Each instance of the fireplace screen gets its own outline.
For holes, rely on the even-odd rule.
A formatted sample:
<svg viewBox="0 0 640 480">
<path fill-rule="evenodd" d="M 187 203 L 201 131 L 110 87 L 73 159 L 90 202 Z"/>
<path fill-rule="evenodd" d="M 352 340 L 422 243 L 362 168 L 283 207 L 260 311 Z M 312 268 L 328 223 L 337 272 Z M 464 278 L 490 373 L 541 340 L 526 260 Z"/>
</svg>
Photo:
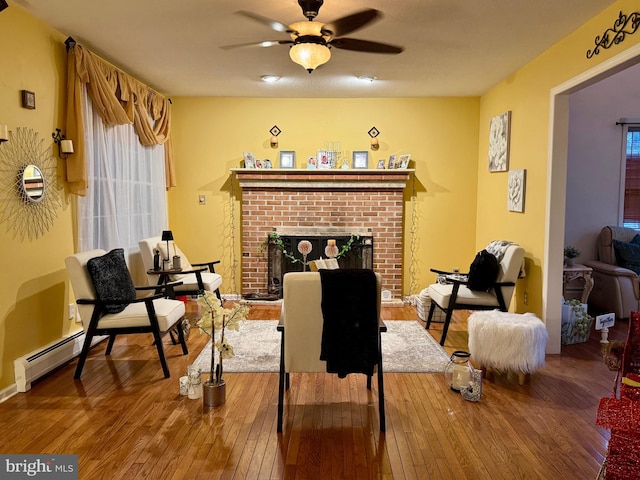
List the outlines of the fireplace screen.
<svg viewBox="0 0 640 480">
<path fill-rule="evenodd" d="M 326 251 L 328 245 L 334 241 L 339 253 L 337 258 L 340 268 L 358 268 L 373 269 L 373 236 L 312 236 L 280 235 L 280 239 L 284 248 L 280 247 L 275 240 L 270 240 L 268 247 L 268 294 L 282 299 L 282 278 L 285 273 L 308 270 L 308 262 L 322 258 L 328 258 Z M 308 241 L 311 245 L 311 250 L 306 257 L 298 250 L 298 246 L 301 241 Z"/>
</svg>

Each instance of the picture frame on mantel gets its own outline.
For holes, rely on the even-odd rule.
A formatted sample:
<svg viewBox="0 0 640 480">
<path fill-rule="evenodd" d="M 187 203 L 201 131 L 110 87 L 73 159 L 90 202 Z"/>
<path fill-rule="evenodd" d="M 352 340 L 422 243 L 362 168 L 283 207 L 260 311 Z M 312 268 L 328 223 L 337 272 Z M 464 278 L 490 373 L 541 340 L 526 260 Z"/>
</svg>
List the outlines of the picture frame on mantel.
<svg viewBox="0 0 640 480">
<path fill-rule="evenodd" d="M 368 151 L 353 151 L 352 156 L 352 168 L 357 169 L 368 169 Z"/>
<path fill-rule="evenodd" d="M 279 168 L 284 169 L 295 169 L 295 158 L 296 156 L 295 151 L 280 151 L 279 156 Z"/>
</svg>

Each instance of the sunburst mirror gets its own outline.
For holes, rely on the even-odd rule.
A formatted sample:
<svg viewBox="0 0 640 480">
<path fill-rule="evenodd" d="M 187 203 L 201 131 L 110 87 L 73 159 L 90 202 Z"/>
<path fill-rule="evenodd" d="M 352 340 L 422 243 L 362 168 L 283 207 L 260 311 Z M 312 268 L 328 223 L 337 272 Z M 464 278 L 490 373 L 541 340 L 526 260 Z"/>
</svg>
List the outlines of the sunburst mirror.
<svg viewBox="0 0 640 480">
<path fill-rule="evenodd" d="M 9 229 L 13 229 L 15 235 L 32 240 L 44 235 L 51 227 L 57 215 L 57 208 L 61 207 L 61 195 L 55 184 L 57 173 L 56 161 L 52 154 L 51 145 L 46 145 L 35 130 L 25 127 L 18 127 L 15 134 L 11 131 L 7 142 L 0 144 L 0 223 L 7 222 Z"/>
</svg>

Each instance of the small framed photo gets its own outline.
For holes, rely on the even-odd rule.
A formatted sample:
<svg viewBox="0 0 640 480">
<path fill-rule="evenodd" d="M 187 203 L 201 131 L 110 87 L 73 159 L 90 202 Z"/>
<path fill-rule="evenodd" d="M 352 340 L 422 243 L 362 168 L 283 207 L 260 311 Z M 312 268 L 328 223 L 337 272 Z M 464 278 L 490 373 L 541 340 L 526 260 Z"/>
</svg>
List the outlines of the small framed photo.
<svg viewBox="0 0 640 480">
<path fill-rule="evenodd" d="M 395 169 L 396 167 L 396 155 L 394 154 L 392 155 L 390 155 L 388 159 L 388 169 Z"/>
<path fill-rule="evenodd" d="M 307 169 L 316 169 L 317 167 L 317 161 L 316 157 L 310 156 L 307 160 Z"/>
<path fill-rule="evenodd" d="M 272 168 L 272 163 L 270 159 L 265 159 L 263 162 L 263 168 L 268 169 Z"/>
<path fill-rule="evenodd" d="M 353 151 L 352 156 L 352 165 L 354 169 L 368 169 L 368 151 Z"/>
<path fill-rule="evenodd" d="M 333 168 L 331 155 L 329 151 L 325 150 L 318 150 L 317 159 L 317 169 L 329 169 Z"/>
<path fill-rule="evenodd" d="M 255 158 L 253 153 L 245 152 L 243 154 L 244 163 L 244 167 L 247 168 L 255 168 Z"/>
<path fill-rule="evenodd" d="M 262 167 L 263 169 L 263 161 L 259 159 L 255 159 L 255 168 L 261 169 Z"/>
<path fill-rule="evenodd" d="M 403 169 L 407 169 L 409 165 L 411 154 L 403 154 L 398 157 L 398 163 L 397 168 Z"/>
<path fill-rule="evenodd" d="M 279 168 L 286 168 L 291 169 L 295 168 L 295 151 L 280 151 L 279 164 Z"/>
<path fill-rule="evenodd" d="M 22 90 L 22 107 L 28 109 L 34 109 L 36 108 L 35 103 L 35 93 L 30 91 L 24 90 Z"/>
<path fill-rule="evenodd" d="M 377 165 L 377 169 L 385 169 L 385 161 L 386 160 L 382 159 L 380 160 L 379 160 Z"/>
</svg>

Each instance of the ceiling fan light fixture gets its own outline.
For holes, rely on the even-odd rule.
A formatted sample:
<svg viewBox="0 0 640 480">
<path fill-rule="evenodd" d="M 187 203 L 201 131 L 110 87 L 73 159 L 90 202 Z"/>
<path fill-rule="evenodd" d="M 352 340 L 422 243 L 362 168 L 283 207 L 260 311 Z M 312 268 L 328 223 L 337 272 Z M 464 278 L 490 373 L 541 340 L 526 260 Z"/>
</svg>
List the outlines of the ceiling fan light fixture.
<svg viewBox="0 0 640 480">
<path fill-rule="evenodd" d="M 318 43 L 297 43 L 290 48 L 289 54 L 292 61 L 302 66 L 310 73 L 319 66 L 328 62 L 331 57 L 330 49 L 325 45 Z"/>
</svg>

